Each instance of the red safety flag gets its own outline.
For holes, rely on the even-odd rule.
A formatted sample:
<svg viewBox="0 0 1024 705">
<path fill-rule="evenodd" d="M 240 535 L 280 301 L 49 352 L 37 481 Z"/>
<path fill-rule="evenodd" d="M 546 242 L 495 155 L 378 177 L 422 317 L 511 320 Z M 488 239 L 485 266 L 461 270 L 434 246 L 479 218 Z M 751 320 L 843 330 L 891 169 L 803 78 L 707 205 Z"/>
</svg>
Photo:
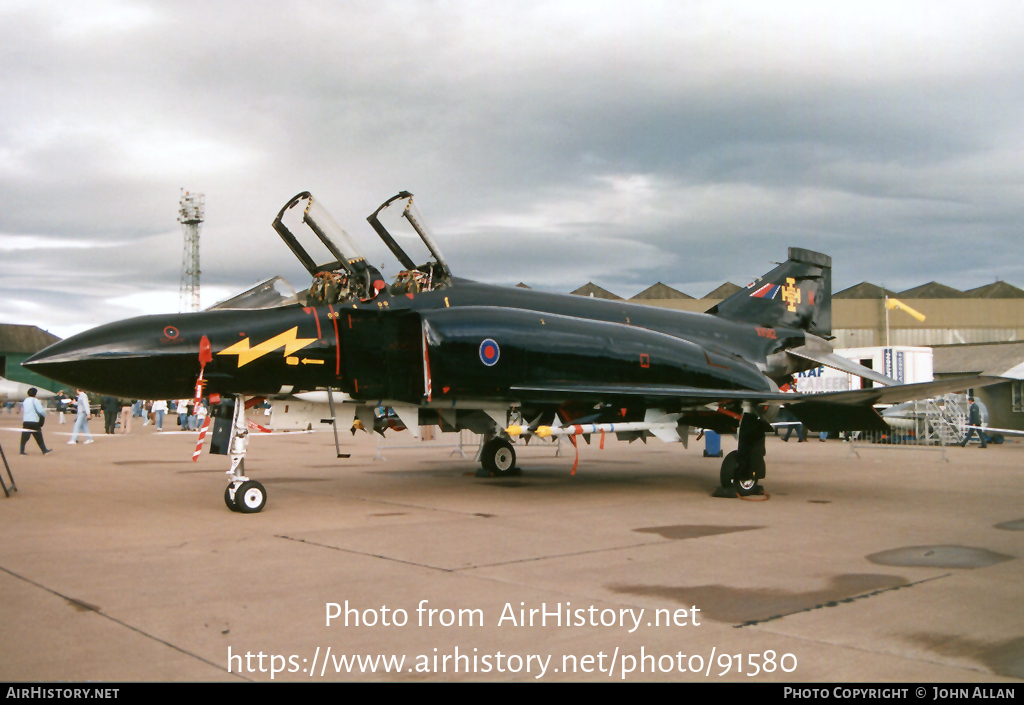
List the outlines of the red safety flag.
<svg viewBox="0 0 1024 705">
<path fill-rule="evenodd" d="M 207 363 L 212 361 L 212 348 L 207 336 L 203 335 L 200 341 L 198 358 L 201 366 L 200 373 L 197 381 L 196 388 L 195 401 L 198 406 L 202 397 L 202 390 L 205 383 L 203 377 L 205 366 Z"/>
</svg>

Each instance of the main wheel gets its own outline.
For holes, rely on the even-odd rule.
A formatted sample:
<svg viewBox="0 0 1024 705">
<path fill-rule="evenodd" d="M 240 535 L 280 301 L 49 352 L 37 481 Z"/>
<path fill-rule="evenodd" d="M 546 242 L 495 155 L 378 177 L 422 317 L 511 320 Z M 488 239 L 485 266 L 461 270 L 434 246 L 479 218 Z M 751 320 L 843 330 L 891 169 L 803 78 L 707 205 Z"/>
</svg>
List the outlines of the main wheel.
<svg viewBox="0 0 1024 705">
<path fill-rule="evenodd" d="M 481 463 L 484 469 L 500 476 L 510 475 L 515 466 L 516 456 L 512 443 L 502 438 L 495 438 L 484 445 L 481 455 Z"/>
<path fill-rule="evenodd" d="M 239 510 L 232 497 L 231 493 L 231 489 L 234 483 L 230 483 L 225 490 L 224 496 L 225 504 L 231 511 L 235 512 L 239 511 Z"/>
<path fill-rule="evenodd" d="M 237 510 L 243 513 L 256 513 L 262 510 L 266 503 L 266 491 L 260 482 L 250 480 L 242 483 L 236 491 L 236 504 Z"/>
<path fill-rule="evenodd" d="M 728 489 L 733 487 L 735 473 L 738 466 L 738 451 L 732 451 L 726 455 L 722 463 L 720 473 L 720 482 L 722 487 Z"/>
<path fill-rule="evenodd" d="M 734 482 L 733 487 L 740 496 L 750 496 L 756 494 L 758 489 L 758 477 L 763 476 L 764 464 L 763 459 L 755 458 L 751 458 L 749 462 L 749 467 L 745 468 L 737 468 L 734 478 Z"/>
</svg>

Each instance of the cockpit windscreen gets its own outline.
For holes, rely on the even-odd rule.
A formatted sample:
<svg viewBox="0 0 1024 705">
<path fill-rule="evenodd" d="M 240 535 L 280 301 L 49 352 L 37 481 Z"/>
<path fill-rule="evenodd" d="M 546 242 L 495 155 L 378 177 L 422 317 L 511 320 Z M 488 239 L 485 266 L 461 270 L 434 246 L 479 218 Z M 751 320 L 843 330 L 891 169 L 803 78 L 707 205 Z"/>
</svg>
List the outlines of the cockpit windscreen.
<svg viewBox="0 0 1024 705">
<path fill-rule="evenodd" d="M 266 309 L 279 307 L 297 303 L 299 300 L 294 289 L 286 280 L 278 275 L 270 279 L 266 280 L 239 294 L 223 301 L 217 303 L 206 310 L 227 309 Z"/>
</svg>

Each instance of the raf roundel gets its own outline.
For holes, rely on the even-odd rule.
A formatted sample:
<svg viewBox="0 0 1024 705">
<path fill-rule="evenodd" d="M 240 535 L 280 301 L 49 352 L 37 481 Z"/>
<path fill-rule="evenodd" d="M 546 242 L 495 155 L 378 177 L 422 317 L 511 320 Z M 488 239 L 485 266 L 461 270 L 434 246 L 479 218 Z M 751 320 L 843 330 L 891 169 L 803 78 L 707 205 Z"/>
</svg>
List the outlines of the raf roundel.
<svg viewBox="0 0 1024 705">
<path fill-rule="evenodd" d="M 480 360 L 487 366 L 492 366 L 496 364 L 500 355 L 500 350 L 498 345 L 493 339 L 485 339 L 481 344 L 479 350 Z"/>
</svg>

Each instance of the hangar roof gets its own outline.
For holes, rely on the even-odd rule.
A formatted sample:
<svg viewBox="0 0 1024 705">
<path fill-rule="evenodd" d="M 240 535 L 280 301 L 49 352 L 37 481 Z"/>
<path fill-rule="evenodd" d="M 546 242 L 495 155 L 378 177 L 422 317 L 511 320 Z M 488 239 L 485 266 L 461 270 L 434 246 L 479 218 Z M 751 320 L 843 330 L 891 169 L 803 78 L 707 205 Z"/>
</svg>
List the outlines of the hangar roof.
<svg viewBox="0 0 1024 705">
<path fill-rule="evenodd" d="M 743 288 L 730 282 L 727 282 L 700 298 L 705 299 L 725 299 L 734 294 Z"/>
<path fill-rule="evenodd" d="M 1024 342 L 1011 342 L 1007 343 L 988 343 L 940 346 L 933 346 L 933 369 L 936 374 L 968 374 L 979 373 L 987 375 L 1001 375 L 1024 362 Z"/>
<path fill-rule="evenodd" d="M 926 284 L 899 292 L 898 296 L 902 298 L 913 299 L 947 299 L 966 298 L 964 292 L 934 281 Z"/>
<path fill-rule="evenodd" d="M 695 298 L 666 285 L 658 281 L 657 283 L 632 297 L 633 300 L 656 299 L 692 299 Z"/>
<path fill-rule="evenodd" d="M 589 283 L 569 293 L 584 296 L 592 296 L 596 298 L 615 300 L 623 300 L 621 297 L 594 284 L 591 282 L 587 282 Z"/>
<path fill-rule="evenodd" d="M 894 292 L 885 289 L 877 285 L 865 281 L 836 293 L 832 295 L 832 299 L 881 299 L 887 296 L 895 296 Z"/>
<path fill-rule="evenodd" d="M 1001 298 L 1024 298 L 1024 291 L 1005 282 L 998 281 L 991 284 L 964 291 L 964 296 L 971 298 L 982 298 L 986 299 Z"/>
<path fill-rule="evenodd" d="M 0 353 L 34 353 L 60 340 L 60 338 L 33 325 L 5 324 L 0 324 Z"/>
</svg>

